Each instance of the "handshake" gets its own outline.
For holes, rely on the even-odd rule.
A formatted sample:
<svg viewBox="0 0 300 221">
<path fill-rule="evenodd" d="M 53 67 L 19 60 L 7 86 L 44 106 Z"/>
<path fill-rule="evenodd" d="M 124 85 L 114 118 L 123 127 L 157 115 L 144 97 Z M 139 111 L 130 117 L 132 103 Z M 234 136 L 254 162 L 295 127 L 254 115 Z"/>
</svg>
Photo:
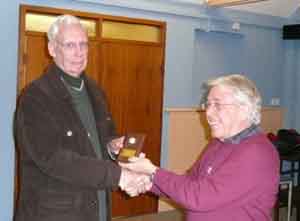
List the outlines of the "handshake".
<svg viewBox="0 0 300 221">
<path fill-rule="evenodd" d="M 129 196 L 133 197 L 146 192 L 150 190 L 152 186 L 152 178 L 151 178 L 157 169 L 158 168 L 154 165 L 152 163 L 149 159 L 145 158 L 145 156 L 142 152 L 139 157 L 133 157 L 129 158 L 129 162 L 127 163 L 123 163 L 119 162 L 119 164 L 122 168 L 121 177 L 120 176 L 119 186 L 122 190 L 126 192 Z"/>
<path fill-rule="evenodd" d="M 130 157 L 127 163 L 123 163 L 119 161 L 119 165 L 120 165 L 122 169 L 120 178 L 119 183 L 119 187 L 124 191 L 131 197 L 137 196 L 150 190 L 152 186 L 152 181 L 151 177 L 155 174 L 155 171 L 159 168 L 152 164 L 152 163 L 149 159 L 145 158 L 145 153 L 140 153 L 138 157 Z M 109 144 L 108 147 L 111 152 L 115 154 L 119 154 L 120 150 L 124 147 L 125 136 L 112 140 Z"/>
</svg>

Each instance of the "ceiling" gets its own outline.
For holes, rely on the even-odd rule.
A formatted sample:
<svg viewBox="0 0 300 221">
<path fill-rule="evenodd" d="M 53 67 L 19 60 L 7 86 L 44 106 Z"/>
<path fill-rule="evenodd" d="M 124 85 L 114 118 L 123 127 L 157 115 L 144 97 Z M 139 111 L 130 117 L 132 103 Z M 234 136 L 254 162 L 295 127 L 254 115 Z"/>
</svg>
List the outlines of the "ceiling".
<svg viewBox="0 0 300 221">
<path fill-rule="evenodd" d="M 265 14 L 274 16 L 278 16 L 287 18 L 294 15 L 299 7 L 300 5 L 300 0 L 266 0 L 268 1 L 264 1 L 255 3 L 246 4 L 238 6 L 234 6 L 228 7 L 228 8 L 240 10 L 257 13 L 260 14 Z"/>
<path fill-rule="evenodd" d="M 225 7 L 227 8 L 250 12 L 255 13 L 282 17 L 286 18 L 290 18 L 292 16 L 296 17 L 300 17 L 300 0 L 266 0 L 264 1 L 246 4 L 235 6 Z M 198 4 L 205 4 L 207 0 L 170 0 L 168 1 L 173 1 L 189 3 Z"/>
</svg>

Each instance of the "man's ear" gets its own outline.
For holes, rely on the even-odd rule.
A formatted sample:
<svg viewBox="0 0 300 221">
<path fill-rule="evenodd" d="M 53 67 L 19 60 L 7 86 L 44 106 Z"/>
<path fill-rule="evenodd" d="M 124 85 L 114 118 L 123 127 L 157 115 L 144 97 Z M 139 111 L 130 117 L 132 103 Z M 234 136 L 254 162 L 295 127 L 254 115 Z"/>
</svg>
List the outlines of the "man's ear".
<svg viewBox="0 0 300 221">
<path fill-rule="evenodd" d="M 55 42 L 51 41 L 49 41 L 48 44 L 48 50 L 51 57 L 55 58 L 56 56 L 56 49 L 55 51 L 56 47 Z"/>
</svg>

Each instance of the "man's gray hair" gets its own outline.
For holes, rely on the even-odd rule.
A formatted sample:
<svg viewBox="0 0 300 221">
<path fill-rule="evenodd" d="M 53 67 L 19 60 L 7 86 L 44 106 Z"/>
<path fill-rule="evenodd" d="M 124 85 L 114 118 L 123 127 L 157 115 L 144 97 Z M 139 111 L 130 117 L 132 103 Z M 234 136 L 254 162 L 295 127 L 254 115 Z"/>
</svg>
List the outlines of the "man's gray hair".
<svg viewBox="0 0 300 221">
<path fill-rule="evenodd" d="M 59 30 L 61 26 L 67 25 L 71 25 L 75 24 L 76 25 L 80 25 L 85 31 L 85 29 L 81 23 L 80 24 L 80 19 L 74 16 L 70 15 L 60 15 L 62 16 L 58 16 L 55 21 L 51 24 L 47 33 L 48 40 L 51 41 L 55 40 L 60 30 Z"/>
<path fill-rule="evenodd" d="M 224 86 L 232 89 L 234 98 L 237 102 L 239 104 L 248 106 L 250 111 L 248 117 L 251 123 L 258 124 L 260 123 L 261 119 L 261 111 L 262 101 L 261 96 L 257 88 L 253 82 L 244 76 L 242 75 L 234 74 L 232 75 L 222 76 L 212 80 L 210 80 L 206 83 L 207 89 L 207 94 L 209 93 L 210 89 L 211 89 L 216 86 Z"/>
</svg>

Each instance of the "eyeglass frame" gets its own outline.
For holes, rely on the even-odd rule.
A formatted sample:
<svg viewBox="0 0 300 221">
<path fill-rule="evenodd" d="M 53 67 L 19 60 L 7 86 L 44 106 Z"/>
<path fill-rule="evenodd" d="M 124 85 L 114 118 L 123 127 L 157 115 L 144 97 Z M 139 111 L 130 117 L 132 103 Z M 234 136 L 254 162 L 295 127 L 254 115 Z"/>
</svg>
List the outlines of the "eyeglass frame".
<svg viewBox="0 0 300 221">
<path fill-rule="evenodd" d="M 58 40 L 55 40 L 56 43 L 61 46 L 67 51 L 74 51 L 77 47 L 78 45 L 81 51 L 82 50 L 87 51 L 88 49 L 88 41 L 83 41 L 78 43 L 72 42 L 62 42 Z"/>
<path fill-rule="evenodd" d="M 210 108 L 212 108 L 217 111 L 219 112 L 223 110 L 222 107 L 225 106 L 239 106 L 242 104 L 232 103 L 225 103 L 215 102 L 211 102 L 205 101 L 207 102 L 202 103 L 202 107 L 206 110 Z"/>
</svg>

